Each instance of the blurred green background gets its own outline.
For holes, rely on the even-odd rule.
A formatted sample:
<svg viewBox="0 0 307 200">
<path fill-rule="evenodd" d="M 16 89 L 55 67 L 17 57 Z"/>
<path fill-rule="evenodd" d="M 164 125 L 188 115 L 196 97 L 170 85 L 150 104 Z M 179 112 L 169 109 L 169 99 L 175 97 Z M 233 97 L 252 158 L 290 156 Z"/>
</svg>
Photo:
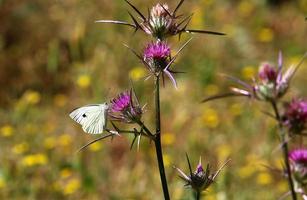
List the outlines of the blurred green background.
<svg viewBox="0 0 307 200">
<path fill-rule="evenodd" d="M 53 0 L 49 1 L 33 0 L 0 0 L 0 168 L 0 199 L 163 199 L 153 145 L 143 138 L 138 152 L 136 148 L 129 149 L 132 137 L 121 137 L 96 143 L 80 153 L 76 153 L 79 147 L 96 137 L 83 133 L 81 128 L 68 117 L 69 112 L 76 107 L 91 103 L 100 103 L 108 101 L 118 93 L 131 87 L 129 76 L 133 81 L 142 105 L 147 104 L 147 111 L 143 119 L 153 129 L 153 83 L 152 78 L 144 82 L 147 71 L 130 51 L 124 47 L 123 42 L 140 53 L 151 39 L 140 31 L 135 34 L 127 27 L 94 23 L 95 20 L 104 19 L 129 20 L 127 4 L 122 0 L 111 1 L 103 0 Z M 204 194 L 207 200 L 243 199 L 276 199 L 287 191 L 287 184 L 280 175 L 264 166 L 281 167 L 281 161 L 274 121 L 262 114 L 260 110 L 268 109 L 265 104 L 246 99 L 233 99 L 221 100 L 203 104 L 199 103 L 204 97 L 226 91 L 232 83 L 220 77 L 219 73 L 227 73 L 249 82 L 257 72 L 259 64 L 264 61 L 276 62 L 279 49 L 283 51 L 286 67 L 297 63 L 306 50 L 307 23 L 304 18 L 307 14 L 307 0 L 231 0 L 187 0 L 179 12 L 184 14 L 195 13 L 189 27 L 226 32 L 228 36 L 193 35 L 193 40 L 179 56 L 174 68 L 188 73 L 176 75 L 179 87 L 177 92 L 168 80 L 161 92 L 162 120 L 162 136 L 167 176 L 172 199 L 191 199 L 191 191 L 183 187 L 183 183 L 178 177 L 173 164 L 188 172 L 185 153 L 189 154 L 193 167 L 196 167 L 200 155 L 204 164 L 209 162 L 214 170 L 229 157 L 233 160 L 223 171 L 215 184 Z M 290 92 L 287 98 L 306 95 L 307 68 L 306 61 L 297 73 Z M 174 52 L 192 35 L 184 34 L 179 42 L 177 37 L 168 40 Z M 145 13 L 156 1 L 130 0 Z M 172 10 L 179 1 L 167 1 Z M 296 144 L 305 145 L 304 141 L 297 140 Z"/>
</svg>

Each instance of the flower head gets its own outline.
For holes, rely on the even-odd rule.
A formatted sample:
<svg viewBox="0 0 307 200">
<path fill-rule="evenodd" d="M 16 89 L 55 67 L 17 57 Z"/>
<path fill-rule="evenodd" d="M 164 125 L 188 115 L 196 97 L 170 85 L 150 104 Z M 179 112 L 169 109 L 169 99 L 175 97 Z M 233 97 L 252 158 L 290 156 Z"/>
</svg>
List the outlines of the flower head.
<svg viewBox="0 0 307 200">
<path fill-rule="evenodd" d="M 158 42 L 148 44 L 144 51 L 144 61 L 148 63 L 151 68 L 151 70 L 155 72 L 156 73 L 158 73 L 165 68 L 170 60 L 170 52 L 171 52 L 170 48 L 166 42 L 162 42 L 158 41 Z"/>
<path fill-rule="evenodd" d="M 300 133 L 306 128 L 307 118 L 307 101 L 303 100 L 294 99 L 288 104 L 286 104 L 285 112 L 283 116 L 284 122 L 285 125 L 288 126 L 289 129 L 291 133 L 299 134 Z"/>
<path fill-rule="evenodd" d="M 159 3 L 152 7 L 148 14 L 148 17 L 146 17 L 132 4 L 127 0 L 125 0 L 138 16 L 137 18 L 129 12 L 129 14 L 133 22 L 133 23 L 126 22 L 122 21 L 106 20 L 99 20 L 96 22 L 105 23 L 111 23 L 129 26 L 134 28 L 136 31 L 140 30 L 160 40 L 163 40 L 168 37 L 183 33 L 183 32 L 192 33 L 200 33 L 220 35 L 226 35 L 223 33 L 216 32 L 212 31 L 198 30 L 186 29 L 191 19 L 191 15 L 185 17 L 182 15 L 177 15 L 177 11 L 181 6 L 184 0 L 180 0 L 176 8 L 172 12 L 169 8 L 167 4 L 161 4 Z"/>
<path fill-rule="evenodd" d="M 277 69 L 277 68 L 268 63 L 263 63 L 259 69 L 258 78 L 259 76 L 260 81 L 264 82 L 262 83 L 275 82 L 278 74 Z"/>
<path fill-rule="evenodd" d="M 192 187 L 195 191 L 200 192 L 207 189 L 215 180 L 217 176 L 221 170 L 229 161 L 229 160 L 218 170 L 214 173 L 210 173 L 210 168 L 209 163 L 207 166 L 205 170 L 204 169 L 201 163 L 201 159 L 200 159 L 195 171 L 196 172 L 192 172 L 190 162 L 188 156 L 187 157 L 188 164 L 189 166 L 190 173 L 191 174 L 187 175 L 180 169 L 176 167 L 174 167 L 179 173 L 180 178 L 181 178 L 186 182 L 185 186 L 187 186 Z"/>
<path fill-rule="evenodd" d="M 290 152 L 288 157 L 289 157 L 290 162 L 291 166 L 291 170 L 292 170 L 294 175 L 294 179 L 303 186 L 307 186 L 307 149 L 297 149 Z"/>
<path fill-rule="evenodd" d="M 109 112 L 109 114 L 112 118 L 116 120 L 120 120 L 127 123 L 133 123 L 137 121 L 135 120 L 140 120 L 141 117 L 143 112 L 141 107 L 140 107 L 137 98 L 135 103 L 133 99 L 134 94 L 132 90 L 129 91 L 127 91 L 120 93 L 115 99 L 111 100 L 111 104 Z"/>
<path fill-rule="evenodd" d="M 245 83 L 245 82 L 237 78 L 230 76 L 225 76 L 228 78 L 243 86 L 243 89 L 239 88 L 231 88 L 232 91 L 229 93 L 215 96 L 207 98 L 202 102 L 204 102 L 215 99 L 227 97 L 232 96 L 242 96 L 253 97 L 259 100 L 268 101 L 279 99 L 285 95 L 289 87 L 291 80 L 298 68 L 303 62 L 307 56 L 307 52 L 298 64 L 290 67 L 283 73 L 282 69 L 283 65 L 282 55 L 280 51 L 278 61 L 278 67 L 274 67 L 274 66 L 268 63 L 264 63 L 260 66 L 258 76 L 252 84 Z"/>
</svg>

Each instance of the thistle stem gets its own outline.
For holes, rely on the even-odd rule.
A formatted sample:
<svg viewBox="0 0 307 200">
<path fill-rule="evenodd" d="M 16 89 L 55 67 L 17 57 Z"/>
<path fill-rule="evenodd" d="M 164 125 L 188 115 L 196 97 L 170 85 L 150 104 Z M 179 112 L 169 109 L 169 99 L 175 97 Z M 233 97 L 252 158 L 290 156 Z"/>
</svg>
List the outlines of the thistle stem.
<svg viewBox="0 0 307 200">
<path fill-rule="evenodd" d="M 288 180 L 288 184 L 290 188 L 291 194 L 293 200 L 297 200 L 297 196 L 296 195 L 292 178 L 288 156 L 288 144 L 286 141 L 286 135 L 282 121 L 276 102 L 275 100 L 271 101 L 271 104 L 275 113 L 275 116 L 278 121 L 279 130 L 282 144 L 283 155 L 285 164 L 286 165 L 286 169 Z"/>
<path fill-rule="evenodd" d="M 196 200 L 200 200 L 201 194 L 201 192 L 200 191 L 196 191 Z"/>
<path fill-rule="evenodd" d="M 155 142 L 155 146 L 157 158 L 159 169 L 162 186 L 165 200 L 169 200 L 170 199 L 169 195 L 167 182 L 165 172 L 164 166 L 162 149 L 161 142 L 161 132 L 160 113 L 160 101 L 159 80 L 159 76 L 156 76 L 155 81 L 155 99 L 156 119 L 156 127 Z"/>
</svg>

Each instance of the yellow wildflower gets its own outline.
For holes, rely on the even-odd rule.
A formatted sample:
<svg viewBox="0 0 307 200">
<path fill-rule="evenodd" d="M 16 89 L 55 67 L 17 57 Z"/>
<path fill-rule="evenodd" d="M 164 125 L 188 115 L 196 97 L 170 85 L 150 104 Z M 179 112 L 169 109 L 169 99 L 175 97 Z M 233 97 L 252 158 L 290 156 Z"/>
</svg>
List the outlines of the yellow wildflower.
<svg viewBox="0 0 307 200">
<path fill-rule="evenodd" d="M 14 128 L 10 125 L 5 125 L 1 127 L 1 135 L 4 137 L 8 137 L 12 136 L 14 132 Z"/>
<path fill-rule="evenodd" d="M 77 85 L 81 88 L 87 88 L 89 87 L 91 83 L 91 79 L 89 75 L 87 75 L 83 74 L 85 75 L 80 75 L 77 80 Z"/>
<path fill-rule="evenodd" d="M 69 195 L 74 193 L 75 192 L 81 187 L 81 183 L 79 179 L 75 178 L 70 180 L 69 181 L 65 186 L 63 190 L 63 192 L 65 195 Z"/>
<path fill-rule="evenodd" d="M 39 153 L 37 154 L 33 154 L 25 156 L 21 161 L 21 163 L 24 167 L 25 166 L 29 167 L 39 165 L 43 165 L 47 164 L 48 160 L 47 156 L 43 154 Z"/>
<path fill-rule="evenodd" d="M 129 76 L 130 76 L 132 80 L 137 80 L 145 76 L 145 70 L 143 66 L 139 66 L 137 67 L 136 67 L 131 70 L 130 69 Z"/>
<path fill-rule="evenodd" d="M 59 144 L 62 146 L 67 146 L 71 144 L 72 142 L 72 137 L 68 134 L 64 134 L 60 136 L 58 140 Z"/>
<path fill-rule="evenodd" d="M 96 142 L 92 144 L 89 146 L 89 149 L 94 152 L 97 151 L 101 150 L 103 146 L 102 143 L 103 142 Z"/>
<path fill-rule="evenodd" d="M 250 65 L 243 67 L 241 71 L 241 76 L 245 79 L 253 79 L 251 78 L 255 77 L 256 71 L 254 66 L 248 66 Z"/>
<path fill-rule="evenodd" d="M 254 6 L 251 1 L 241 1 L 238 7 L 239 14 L 244 17 L 249 16 L 253 10 L 254 8 Z"/>
<path fill-rule="evenodd" d="M 24 143 L 21 143 L 14 145 L 12 151 L 14 152 L 12 153 L 18 154 L 22 154 L 26 152 L 27 150 L 28 152 L 29 146 L 27 143 L 23 142 Z"/>
<path fill-rule="evenodd" d="M 260 185 L 267 185 L 272 183 L 272 178 L 271 174 L 270 174 L 267 172 L 262 172 L 258 174 L 256 182 Z"/>
<path fill-rule="evenodd" d="M 204 125 L 210 128 L 216 128 L 219 124 L 219 118 L 217 113 L 214 109 L 208 108 L 207 110 L 206 108 L 202 116 L 203 121 Z"/>
<path fill-rule="evenodd" d="M 0 189 L 5 187 L 6 185 L 6 183 L 3 177 L 0 176 Z"/>
<path fill-rule="evenodd" d="M 263 28 L 259 31 L 258 36 L 258 40 L 261 42 L 270 42 L 272 41 L 274 37 L 274 33 L 272 29 L 268 28 Z"/>
<path fill-rule="evenodd" d="M 216 95 L 219 91 L 219 89 L 217 85 L 213 84 L 210 84 L 206 86 L 205 89 L 205 94 L 209 96 Z"/>
<path fill-rule="evenodd" d="M 67 178 L 72 175 L 72 171 L 70 169 L 66 168 L 64 170 L 63 168 L 60 172 L 60 177 L 65 179 L 66 178 Z"/>
<path fill-rule="evenodd" d="M 39 92 L 31 90 L 27 90 L 23 95 L 22 99 L 27 103 L 30 104 L 34 105 L 40 102 L 41 98 L 41 96 Z"/>
<path fill-rule="evenodd" d="M 163 145 L 172 145 L 175 141 L 175 137 L 173 133 L 169 133 L 167 132 L 162 134 L 163 139 L 162 141 Z"/>
</svg>

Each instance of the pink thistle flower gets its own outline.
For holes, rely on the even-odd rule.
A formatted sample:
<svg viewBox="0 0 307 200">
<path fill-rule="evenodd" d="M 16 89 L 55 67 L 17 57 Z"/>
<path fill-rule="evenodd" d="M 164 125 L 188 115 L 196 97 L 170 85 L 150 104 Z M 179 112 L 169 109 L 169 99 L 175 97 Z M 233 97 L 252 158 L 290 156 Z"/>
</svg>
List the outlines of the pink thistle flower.
<svg viewBox="0 0 307 200">
<path fill-rule="evenodd" d="M 297 149 L 290 152 L 288 157 L 289 157 L 291 168 L 291 169 L 293 172 L 294 177 L 295 181 L 301 185 L 299 186 L 303 186 L 303 188 L 307 186 L 307 149 L 305 148 L 301 148 L 303 149 Z"/>
<path fill-rule="evenodd" d="M 303 100 L 294 99 L 288 104 L 286 104 L 285 108 L 285 112 L 283 116 L 284 124 L 288 127 L 290 132 L 296 134 L 298 134 L 305 130 L 307 121 L 307 101 Z"/>
<path fill-rule="evenodd" d="M 143 112 L 141 107 L 140 107 L 137 98 L 135 103 L 133 99 L 134 94 L 132 90 L 124 92 L 120 93 L 117 97 L 112 100 L 111 101 L 111 105 L 109 111 L 109 116 L 115 120 L 119 120 L 128 123 L 135 123 L 135 122 L 140 120 Z"/>
</svg>

